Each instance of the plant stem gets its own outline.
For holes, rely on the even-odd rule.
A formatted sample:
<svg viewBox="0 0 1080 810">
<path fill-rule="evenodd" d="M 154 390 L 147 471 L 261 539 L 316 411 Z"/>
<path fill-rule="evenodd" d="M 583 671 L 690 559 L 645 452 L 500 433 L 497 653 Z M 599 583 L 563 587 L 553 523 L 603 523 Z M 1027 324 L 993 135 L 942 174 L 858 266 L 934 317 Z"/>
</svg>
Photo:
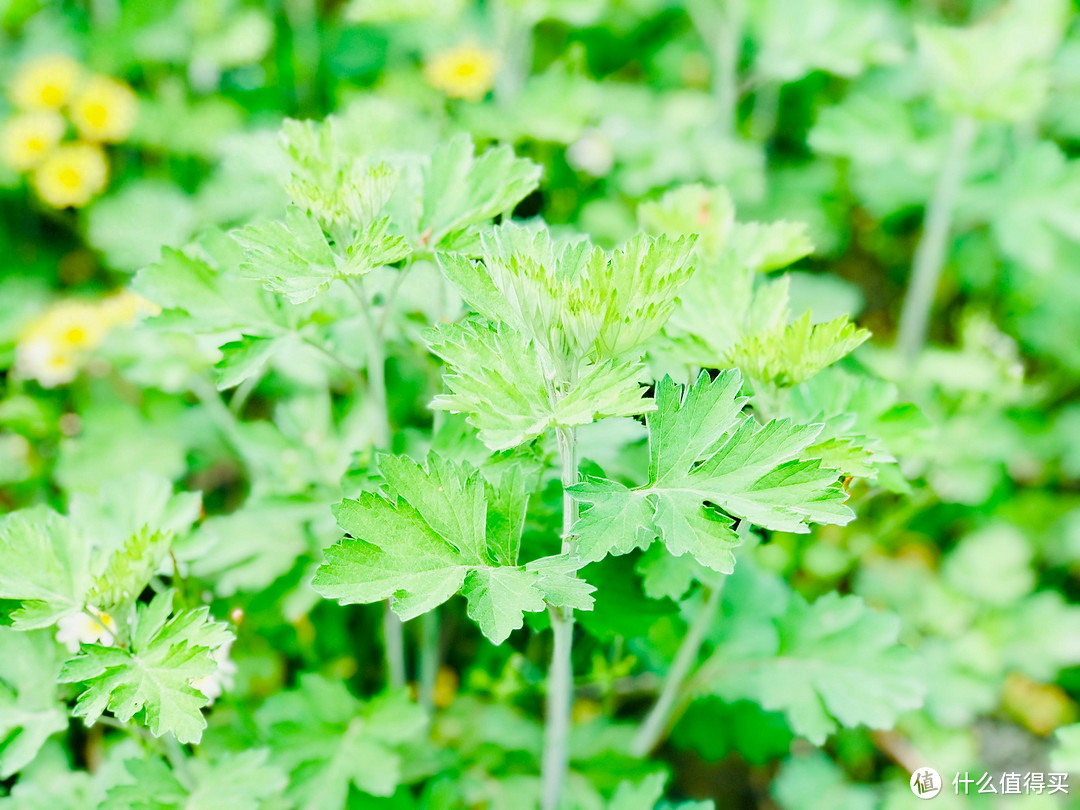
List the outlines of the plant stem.
<svg viewBox="0 0 1080 810">
<path fill-rule="evenodd" d="M 544 737 L 541 771 L 541 810 L 557 810 L 569 767 L 569 742 L 573 689 L 572 651 L 574 620 L 572 609 L 549 608 L 553 634 L 553 651 L 548 677 Z M 563 490 L 563 516 L 562 553 L 569 553 L 573 551 L 572 529 L 577 520 L 577 503 L 569 493 L 569 488 L 578 482 L 575 430 L 568 428 L 558 428 L 557 435 L 561 466 L 561 479 Z"/>
<path fill-rule="evenodd" d="M 368 330 L 367 391 L 374 422 L 373 443 L 378 449 L 391 450 L 392 438 L 389 420 L 387 392 L 385 378 L 385 350 L 369 299 L 363 287 L 362 279 L 347 284 L 357 299 Z M 391 609 L 391 602 L 387 601 L 384 606 L 383 622 L 384 648 L 387 661 L 387 681 L 391 689 L 402 689 L 406 683 L 405 648 L 403 623 Z"/>
<path fill-rule="evenodd" d="M 718 612 L 725 578 L 712 588 L 704 588 L 707 594 L 706 600 L 691 624 L 664 679 L 659 697 L 635 735 L 631 743 L 631 754 L 638 757 L 647 756 L 659 743 L 667 731 L 672 712 L 686 679 L 696 662 L 706 635 Z"/>
<path fill-rule="evenodd" d="M 440 618 L 437 608 L 422 615 L 420 619 L 419 685 L 418 694 L 420 703 L 430 711 L 434 709 L 434 692 L 440 664 Z"/>
<path fill-rule="evenodd" d="M 738 69 L 742 40 L 743 14 L 743 0 L 726 0 L 718 14 L 717 24 L 707 41 L 713 49 L 713 89 L 718 111 L 718 119 L 721 132 L 726 136 L 735 135 L 739 94 Z"/>
<path fill-rule="evenodd" d="M 501 62 L 494 88 L 494 97 L 499 104 L 504 106 L 512 102 L 520 92 L 530 71 L 533 55 L 532 25 L 525 17 L 518 5 L 504 0 L 494 3 L 494 22 Z"/>
<path fill-rule="evenodd" d="M 977 125 L 974 119 L 961 115 L 954 120 L 946 155 L 933 194 L 926 208 L 923 232 L 914 255 L 910 285 L 905 298 L 898 331 L 897 344 L 903 356 L 909 361 L 919 354 L 925 342 L 932 307 L 944 264 L 953 212 L 971 145 L 977 132 Z"/>
<path fill-rule="evenodd" d="M 383 624 L 384 646 L 387 668 L 387 680 L 389 688 L 393 690 L 399 690 L 405 688 L 406 682 L 404 639 L 404 632 L 402 620 L 392 610 L 391 601 L 384 602 Z"/>
</svg>

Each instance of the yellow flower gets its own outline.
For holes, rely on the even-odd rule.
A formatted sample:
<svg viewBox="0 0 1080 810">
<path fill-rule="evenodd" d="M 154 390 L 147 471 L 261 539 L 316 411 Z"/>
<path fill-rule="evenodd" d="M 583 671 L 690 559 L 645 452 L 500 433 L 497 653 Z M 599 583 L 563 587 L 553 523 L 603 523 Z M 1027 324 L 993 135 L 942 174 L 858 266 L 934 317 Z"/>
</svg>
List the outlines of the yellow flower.
<svg viewBox="0 0 1080 810">
<path fill-rule="evenodd" d="M 80 360 L 89 351 L 100 345 L 112 324 L 104 307 L 76 301 L 64 301 L 55 305 L 30 325 L 21 337 L 16 347 L 15 360 L 16 369 L 22 376 L 35 379 L 44 387 L 50 388 L 71 382 L 77 374 Z"/>
<path fill-rule="evenodd" d="M 9 95 L 16 106 L 25 109 L 58 109 L 68 103 L 81 78 L 82 69 L 78 62 L 68 56 L 60 54 L 47 54 L 33 59 L 23 64 L 18 70 L 11 81 L 9 88 Z"/>
<path fill-rule="evenodd" d="M 25 171 L 37 166 L 60 141 L 67 126 L 61 115 L 50 111 L 37 111 L 19 114 L 7 120 L 0 131 L 0 160 L 16 171 Z"/>
<path fill-rule="evenodd" d="M 62 208 L 70 206 L 81 207 L 104 188 L 108 171 L 104 152 L 98 146 L 82 143 L 59 145 L 34 172 L 33 181 L 38 194 L 42 200 L 56 208 Z"/>
<path fill-rule="evenodd" d="M 437 55 L 425 65 L 425 75 L 429 83 L 450 97 L 479 102 L 494 86 L 497 64 L 496 55 L 492 52 L 468 43 L 443 52 Z"/>
<path fill-rule="evenodd" d="M 86 81 L 71 103 L 70 116 L 80 135 L 86 140 L 98 142 L 120 142 L 129 135 L 134 125 L 137 109 L 137 99 L 130 87 L 124 83 L 105 76 L 94 76 Z"/>
</svg>

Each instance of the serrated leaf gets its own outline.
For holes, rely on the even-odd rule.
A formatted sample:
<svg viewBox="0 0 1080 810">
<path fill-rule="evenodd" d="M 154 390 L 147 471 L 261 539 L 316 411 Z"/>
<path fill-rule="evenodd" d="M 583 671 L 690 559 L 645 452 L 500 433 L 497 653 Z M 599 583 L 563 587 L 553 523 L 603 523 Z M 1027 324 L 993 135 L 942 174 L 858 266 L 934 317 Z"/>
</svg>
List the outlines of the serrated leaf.
<svg viewBox="0 0 1080 810">
<path fill-rule="evenodd" d="M 86 593 L 90 586 L 90 548 L 74 531 L 68 519 L 42 506 L 14 512 L 0 519 L 0 599 L 18 600 L 23 604 L 10 615 L 18 629 L 32 629 L 50 626 L 62 617 L 82 610 Z"/>
<path fill-rule="evenodd" d="M 242 263 L 242 253 L 236 242 L 219 231 L 207 231 L 195 242 L 180 250 L 165 248 L 159 261 L 140 270 L 133 281 L 132 288 L 148 300 L 162 307 L 166 311 L 152 322 L 180 331 L 199 333 L 218 333 L 241 329 L 251 335 L 272 336 L 282 331 L 285 318 L 275 300 L 257 285 L 237 275 L 234 270 Z"/>
<path fill-rule="evenodd" d="M 697 676 L 703 690 L 728 700 L 752 699 L 768 711 L 784 711 L 793 730 L 819 746 L 840 727 L 890 728 L 901 713 L 920 707 L 925 690 L 914 656 L 897 642 L 899 622 L 895 616 L 868 609 L 860 598 L 830 593 L 811 604 L 793 593 L 786 612 L 775 620 L 775 635 L 755 630 L 752 644 L 735 632 L 719 644 Z"/>
<path fill-rule="evenodd" d="M 394 611 L 405 621 L 434 608 L 459 591 L 469 600 L 469 613 L 493 642 L 500 643 L 523 622 L 522 613 L 544 609 L 545 579 L 553 574 L 501 562 L 519 542 L 501 533 L 489 543 L 487 491 L 478 471 L 467 465 L 459 465 L 432 454 L 424 467 L 404 457 L 380 456 L 379 463 L 391 496 L 363 492 L 357 499 L 345 499 L 336 508 L 337 523 L 350 535 L 326 551 L 312 586 L 325 597 L 338 599 L 341 604 L 374 602 L 392 597 Z"/>
<path fill-rule="evenodd" d="M 674 555 L 691 554 L 701 563 L 721 573 L 731 573 L 734 561 L 731 549 L 737 541 L 730 515 L 773 530 L 807 532 L 807 522 L 844 524 L 852 519 L 835 471 L 822 467 L 818 459 L 800 461 L 798 457 L 820 432 L 820 425 L 797 426 L 786 420 L 775 420 L 761 427 L 742 415 L 741 375 L 732 369 L 711 380 L 704 371 L 696 383 L 685 392 L 668 377 L 657 385 L 657 411 L 647 418 L 650 436 L 649 483 L 632 489 L 605 479 L 590 479 L 569 489 L 575 498 L 588 506 L 573 529 L 581 559 L 592 561 L 647 545 L 657 535 Z"/>
<path fill-rule="evenodd" d="M 809 312 L 787 326 L 781 324 L 771 330 L 745 338 L 728 352 L 727 359 L 752 380 L 779 386 L 797 385 L 850 353 L 870 337 L 869 331 L 857 327 L 845 316 L 820 324 L 813 324 Z"/>
<path fill-rule="evenodd" d="M 211 619 L 207 608 L 184 611 L 169 618 L 174 593 L 167 591 L 156 596 L 151 603 L 139 605 L 133 625 L 130 648 L 83 645 L 79 654 L 65 663 L 59 681 L 87 683 L 88 687 L 79 697 L 73 713 L 91 725 L 108 709 L 121 721 L 127 722 L 139 711 L 145 712 L 146 724 L 155 737 L 170 731 L 182 743 L 198 742 L 207 723 L 200 709 L 208 703 L 207 697 L 190 683 L 211 674 L 219 667 L 211 652 L 233 638 L 226 626 Z"/>
<path fill-rule="evenodd" d="M 526 159 L 516 157 L 509 146 L 499 146 L 489 149 L 477 156 L 470 135 L 462 134 L 439 144 L 431 154 L 430 161 L 423 171 L 421 212 L 416 227 L 417 242 L 432 250 L 447 236 L 468 226 L 488 220 L 510 209 L 538 185 L 541 169 L 538 165 Z"/>
<path fill-rule="evenodd" d="M 137 599 L 158 569 L 169 550 L 173 533 L 165 531 L 154 531 L 145 526 L 131 535 L 125 544 L 110 555 L 102 573 L 95 577 L 93 586 L 87 596 L 87 600 L 97 608 L 110 613 L 119 606 Z"/>
<path fill-rule="evenodd" d="M 407 256 L 410 251 L 402 238 L 389 233 L 389 220 L 384 218 L 363 225 L 349 244 L 338 246 L 344 255 L 333 250 L 319 223 L 313 215 L 294 206 L 287 208 L 285 220 L 248 225 L 234 234 L 234 238 L 244 249 L 244 261 L 239 269 L 244 277 L 261 282 L 266 289 L 285 296 L 294 304 L 301 303 L 326 290 L 333 280 L 364 275 L 376 267 L 395 262 Z"/>
<path fill-rule="evenodd" d="M 536 346 L 547 372 L 562 380 L 567 366 L 580 358 L 594 361 L 617 360 L 637 350 L 662 327 L 675 307 L 677 294 L 694 270 L 690 259 L 694 238 L 649 237 L 639 234 L 614 251 L 606 252 L 584 240 L 557 240 L 544 228 L 525 228 L 508 222 L 482 235 L 481 261 L 453 255 L 439 255 L 442 271 L 471 306 L 490 320 L 507 325 Z"/>
<path fill-rule="evenodd" d="M 444 378 L 452 393 L 437 396 L 432 403 L 435 408 L 468 414 L 469 422 L 478 429 L 482 440 L 493 450 L 507 449 L 529 441 L 558 426 L 570 427 L 588 424 L 598 418 L 637 415 L 650 409 L 650 401 L 641 397 L 645 390 L 637 382 L 642 369 L 639 364 L 607 361 L 587 367 L 577 382 L 566 392 L 557 392 L 546 383 L 542 364 L 534 343 L 506 326 L 490 326 L 475 320 L 441 327 L 429 334 L 429 347 L 450 367 Z"/>
</svg>

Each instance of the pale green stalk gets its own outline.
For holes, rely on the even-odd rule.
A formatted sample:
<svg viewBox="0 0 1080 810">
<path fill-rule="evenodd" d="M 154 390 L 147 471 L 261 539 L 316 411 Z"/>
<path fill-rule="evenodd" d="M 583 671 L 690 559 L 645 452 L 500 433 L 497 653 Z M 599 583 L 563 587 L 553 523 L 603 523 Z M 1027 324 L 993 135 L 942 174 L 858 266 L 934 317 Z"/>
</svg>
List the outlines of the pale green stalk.
<svg viewBox="0 0 1080 810">
<path fill-rule="evenodd" d="M 422 614 L 420 621 L 419 676 L 418 696 L 420 703 L 430 711 L 434 708 L 434 694 L 440 663 L 440 617 L 437 609 Z"/>
<path fill-rule="evenodd" d="M 573 689 L 572 649 L 574 625 L 573 610 L 568 608 L 549 608 L 553 634 L 553 651 L 548 677 L 545 713 L 544 742 L 541 767 L 541 810 L 557 810 L 569 769 L 569 743 Z M 570 495 L 569 488 L 578 482 L 578 475 L 575 430 L 568 428 L 558 428 L 557 433 L 563 492 L 563 512 L 562 553 L 567 554 L 573 551 L 572 529 L 577 519 L 577 502 Z"/>
<path fill-rule="evenodd" d="M 742 33 L 745 15 L 744 0 L 697 0 L 688 4 L 688 11 L 695 27 L 711 53 L 713 73 L 712 88 L 716 104 L 718 125 L 724 136 L 734 135 L 737 121 L 737 109 L 739 98 L 738 65 L 741 51 Z"/>
<path fill-rule="evenodd" d="M 392 435 L 389 421 L 388 402 L 385 375 L 385 352 L 382 340 L 380 325 L 376 322 L 371 304 L 360 279 L 348 285 L 358 300 L 369 334 L 367 350 L 367 387 L 370 411 L 373 416 L 373 443 L 378 448 L 390 451 Z M 404 688 L 407 682 L 405 656 L 404 628 L 401 620 L 392 610 L 392 603 L 389 599 L 384 605 L 383 622 L 384 650 L 387 663 L 387 679 L 389 687 L 396 690 Z"/>
<path fill-rule="evenodd" d="M 914 255 L 910 285 L 905 298 L 898 331 L 897 346 L 904 357 L 909 361 L 918 355 L 925 343 L 930 317 L 946 254 L 953 213 L 971 146 L 977 133 L 977 125 L 974 119 L 962 115 L 954 120 L 947 151 L 933 194 L 926 208 L 923 232 Z"/>
<path fill-rule="evenodd" d="M 664 679 L 662 688 L 656 702 L 634 736 L 630 750 L 634 756 L 645 757 L 659 744 L 669 727 L 672 714 L 687 678 L 697 661 L 699 653 L 709 629 L 715 620 L 721 603 L 722 588 L 726 578 L 715 587 L 705 589 L 707 597 L 682 641 L 674 659 Z"/>
</svg>

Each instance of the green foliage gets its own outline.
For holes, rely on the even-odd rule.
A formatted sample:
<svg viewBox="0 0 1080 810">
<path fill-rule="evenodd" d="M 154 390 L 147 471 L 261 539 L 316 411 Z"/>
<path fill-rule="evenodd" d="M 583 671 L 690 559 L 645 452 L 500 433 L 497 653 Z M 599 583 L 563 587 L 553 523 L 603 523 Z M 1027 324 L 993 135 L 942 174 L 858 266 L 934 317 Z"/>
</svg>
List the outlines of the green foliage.
<svg viewBox="0 0 1080 810">
<path fill-rule="evenodd" d="M 8 628 L 0 628 L 0 778 L 7 779 L 31 763 L 50 736 L 68 728 L 67 710 L 57 698 L 55 679 L 60 670 L 60 660 L 57 647 L 47 632 L 40 630 L 24 633 Z"/>
<path fill-rule="evenodd" d="M 839 727 L 865 726 L 888 729 L 902 712 L 919 707 L 925 687 L 917 672 L 917 660 L 908 650 L 896 644 L 900 626 L 895 616 L 873 612 L 859 598 L 831 593 L 810 604 L 794 593 L 787 606 L 771 619 L 747 619 L 726 629 L 710 660 L 704 664 L 699 677 L 702 689 L 728 700 L 750 699 L 769 711 L 784 711 L 793 730 L 819 745 Z"/>
<path fill-rule="evenodd" d="M 790 324 L 779 324 L 771 329 L 743 340 L 729 351 L 729 361 L 754 381 L 775 386 L 790 386 L 799 384 L 823 369 L 846 356 L 869 338 L 870 334 L 867 330 L 858 328 L 845 316 L 826 323 L 813 324 L 808 312 Z"/>
<path fill-rule="evenodd" d="M 255 721 L 272 742 L 271 762 L 290 774 L 288 795 L 298 806 L 307 810 L 330 810 L 345 806 L 351 784 L 362 793 L 385 797 L 392 795 L 403 780 L 409 747 L 421 741 L 427 720 L 422 710 L 402 694 L 387 694 L 362 705 L 342 684 L 310 673 L 302 677 L 298 689 L 278 694 L 262 705 Z"/>
<path fill-rule="evenodd" d="M 1076 769 L 1080 619 L 1075 583 L 1080 552 L 1077 421 L 1080 41 L 1073 4 L 1058 0 L 913 3 L 896 0 L 366 1 L 332 4 L 155 1 L 151 3 L 0 3 L 0 697 L 0 810 L 155 808 L 282 810 L 661 810 L 774 805 L 782 810 L 910 806 L 907 768 L 918 762 L 945 774 Z M 898 324 L 926 317 L 928 336 L 894 345 Z M 86 198 L 56 209 L 58 191 Z M 76 144 L 82 165 L 58 166 Z"/>
<path fill-rule="evenodd" d="M 138 712 L 143 712 L 147 726 L 156 737 L 170 731 L 181 743 L 198 742 L 207 723 L 199 710 L 209 702 L 206 696 L 190 684 L 214 673 L 219 666 L 211 653 L 234 638 L 224 624 L 214 621 L 206 608 L 180 612 L 170 617 L 174 593 L 167 591 L 158 595 L 148 604 L 139 606 L 130 634 L 130 649 L 98 645 L 83 645 L 79 654 L 65 663 L 59 677 L 60 682 L 86 683 L 73 712 L 92 726 L 108 708 L 120 721 L 127 722 Z"/>
<path fill-rule="evenodd" d="M 337 523 L 350 535 L 326 551 L 326 561 L 320 568 L 312 584 L 323 595 L 343 603 L 372 602 L 392 597 L 394 610 L 404 621 L 435 608 L 460 591 L 468 600 L 468 613 L 489 639 L 499 644 L 523 624 L 523 613 L 543 610 L 547 604 L 587 609 L 591 606 L 590 586 L 572 578 L 576 563 L 570 558 L 546 558 L 521 566 L 517 559 L 520 528 L 488 537 L 487 530 L 490 521 L 487 489 L 478 471 L 431 454 L 424 467 L 406 458 L 383 455 L 378 462 L 391 494 L 362 493 L 358 499 L 347 499 L 336 507 Z"/>
<path fill-rule="evenodd" d="M 20 601 L 21 606 L 10 614 L 15 626 L 21 629 L 49 627 L 62 617 L 81 610 L 86 593 L 90 586 L 89 549 L 73 532 L 68 520 L 43 506 L 9 514 L 0 520 L 0 553 L 3 564 L 0 568 L 0 598 Z"/>
<path fill-rule="evenodd" d="M 747 400 L 738 396 L 742 381 L 738 372 L 729 370 L 712 379 L 705 373 L 684 392 L 669 377 L 658 383 L 656 413 L 648 417 L 650 437 L 649 482 L 632 490 L 614 481 L 593 479 L 572 487 L 573 497 L 589 505 L 573 531 L 580 539 L 579 551 L 585 560 L 597 560 L 609 553 L 626 553 L 659 538 L 675 556 L 687 553 L 715 571 L 730 573 L 735 562 L 731 550 L 736 543 L 732 517 L 776 530 L 805 532 L 809 522 L 846 524 L 852 517 L 835 471 L 822 467 L 820 460 L 797 458 L 820 432 L 820 425 L 797 426 L 784 419 L 760 426 L 740 413 Z"/>
</svg>

